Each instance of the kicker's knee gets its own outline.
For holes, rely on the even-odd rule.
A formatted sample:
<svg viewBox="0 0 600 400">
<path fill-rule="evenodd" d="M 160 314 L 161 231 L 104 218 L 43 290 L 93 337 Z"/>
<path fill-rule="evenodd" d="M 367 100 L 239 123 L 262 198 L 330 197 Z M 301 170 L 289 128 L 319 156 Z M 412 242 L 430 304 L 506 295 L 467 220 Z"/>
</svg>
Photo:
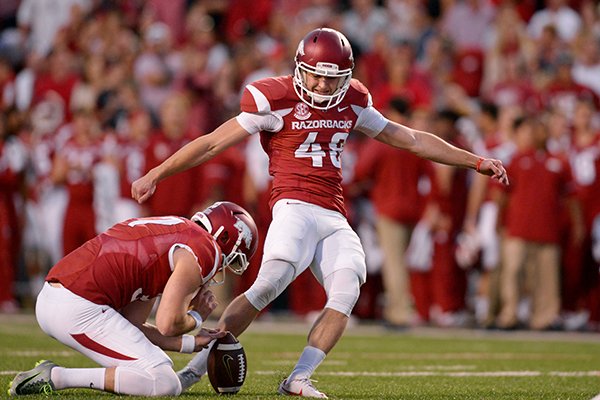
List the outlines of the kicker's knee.
<svg viewBox="0 0 600 400">
<path fill-rule="evenodd" d="M 351 269 L 342 269 L 336 271 L 324 278 L 324 284 L 328 299 L 325 307 L 338 311 L 349 317 L 359 297 L 360 293 L 361 280 L 356 272 Z"/>
<path fill-rule="evenodd" d="M 256 280 L 250 288 L 244 293 L 249 302 L 259 311 L 263 309 L 279 296 L 292 281 L 294 277 L 295 270 L 293 266 L 285 261 L 277 260 L 270 260 L 263 264 Z"/>
</svg>

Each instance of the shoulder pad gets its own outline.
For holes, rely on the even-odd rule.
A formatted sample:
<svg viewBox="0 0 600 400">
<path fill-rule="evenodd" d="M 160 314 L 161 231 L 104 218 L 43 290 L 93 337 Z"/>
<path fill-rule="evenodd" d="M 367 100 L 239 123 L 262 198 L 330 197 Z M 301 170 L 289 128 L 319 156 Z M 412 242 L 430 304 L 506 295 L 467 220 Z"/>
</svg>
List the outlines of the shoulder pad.
<svg viewBox="0 0 600 400">
<path fill-rule="evenodd" d="M 278 101 L 287 97 L 290 91 L 293 91 L 292 81 L 291 77 L 283 77 L 267 78 L 259 80 L 247 85 L 244 89 L 240 103 L 241 111 L 246 112 L 254 113 L 258 112 L 263 113 L 270 112 L 275 109 L 274 104 Z"/>
</svg>

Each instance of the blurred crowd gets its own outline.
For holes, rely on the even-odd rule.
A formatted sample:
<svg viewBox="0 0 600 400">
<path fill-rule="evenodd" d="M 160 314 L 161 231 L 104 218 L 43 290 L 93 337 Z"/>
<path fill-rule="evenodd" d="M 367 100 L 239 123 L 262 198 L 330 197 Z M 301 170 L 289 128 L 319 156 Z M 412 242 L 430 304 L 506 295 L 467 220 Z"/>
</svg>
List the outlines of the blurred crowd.
<svg viewBox="0 0 600 400">
<path fill-rule="evenodd" d="M 600 331 L 600 6 L 591 0 L 146 0 L 1 0 L 0 15 L 0 312 L 9 313 L 32 307 L 47 271 L 57 260 L 114 223 L 130 217 L 164 215 L 190 216 L 198 209 L 217 200 L 232 200 L 252 211 L 263 239 L 270 219 L 268 201 L 270 181 L 266 157 L 255 137 L 201 166 L 164 180 L 148 203 L 139 206 L 130 197 L 130 184 L 196 136 L 205 134 L 239 112 L 239 97 L 245 85 L 260 78 L 293 73 L 295 48 L 306 32 L 322 25 L 338 29 L 351 40 L 355 56 L 354 75 L 370 89 L 375 106 L 388 117 L 412 127 L 432 132 L 460 147 L 504 161 L 512 184 L 506 188 L 472 172 L 431 163 L 357 135 L 348 140 L 342 162 L 349 218 L 365 246 L 369 275 L 354 313 L 358 319 L 379 321 L 396 330 L 418 325 L 515 329 Z M 308 271 L 265 313 L 282 311 L 309 317 L 324 305 L 325 295 Z M 257 273 L 260 255 L 242 278 L 229 277 L 220 302 L 248 287 Z"/>
</svg>

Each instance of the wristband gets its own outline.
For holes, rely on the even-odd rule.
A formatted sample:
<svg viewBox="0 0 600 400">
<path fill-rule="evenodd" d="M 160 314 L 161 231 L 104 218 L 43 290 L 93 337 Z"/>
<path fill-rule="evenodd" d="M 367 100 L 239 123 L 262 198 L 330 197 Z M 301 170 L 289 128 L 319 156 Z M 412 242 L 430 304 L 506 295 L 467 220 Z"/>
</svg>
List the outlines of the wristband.
<svg viewBox="0 0 600 400">
<path fill-rule="evenodd" d="M 189 310 L 188 312 L 187 310 L 187 314 L 193 318 L 195 322 L 195 326 L 194 329 L 196 329 L 200 328 L 203 322 L 203 320 L 201 316 L 197 311 L 193 310 Z"/>
<path fill-rule="evenodd" d="M 484 160 L 484 158 L 480 157 L 477 162 L 476 167 L 476 171 L 479 172 L 480 172 L 480 168 L 482 163 Z"/>
<path fill-rule="evenodd" d="M 194 352 L 195 346 L 195 338 L 193 335 L 185 334 L 181 336 L 181 347 L 179 352 L 189 354 Z"/>
</svg>

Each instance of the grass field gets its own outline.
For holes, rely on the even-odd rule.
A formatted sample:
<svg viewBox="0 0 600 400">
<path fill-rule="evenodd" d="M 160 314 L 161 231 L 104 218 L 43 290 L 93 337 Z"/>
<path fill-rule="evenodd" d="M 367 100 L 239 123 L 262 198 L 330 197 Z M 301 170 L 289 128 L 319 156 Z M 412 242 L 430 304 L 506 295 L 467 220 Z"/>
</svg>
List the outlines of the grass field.
<svg viewBox="0 0 600 400">
<path fill-rule="evenodd" d="M 463 400 L 474 399 L 589 400 L 600 394 L 600 335 L 555 333 L 511 332 L 507 333 L 461 330 L 444 330 L 423 328 L 401 333 L 389 333 L 379 326 L 360 326 L 349 329 L 346 335 L 317 371 L 313 378 L 318 380 L 317 387 L 334 399 L 393 399 L 422 400 L 451 399 Z M 256 322 L 240 339 L 246 350 L 249 370 L 245 384 L 236 399 L 282 399 L 276 393 L 278 384 L 292 368 L 304 344 L 308 326 L 301 323 Z M 3 389 L 0 398 L 6 397 L 7 385 L 18 371 L 32 368 L 37 360 L 47 358 L 67 367 L 93 367 L 94 363 L 43 334 L 31 315 L 16 316 L 0 316 L 0 385 Z M 189 399 L 216 398 L 208 380 L 204 379 L 180 397 Z M 115 396 L 88 390 L 60 391 L 60 399 L 107 399 Z M 177 368 L 184 366 L 189 356 L 173 353 L 173 359 Z"/>
</svg>

